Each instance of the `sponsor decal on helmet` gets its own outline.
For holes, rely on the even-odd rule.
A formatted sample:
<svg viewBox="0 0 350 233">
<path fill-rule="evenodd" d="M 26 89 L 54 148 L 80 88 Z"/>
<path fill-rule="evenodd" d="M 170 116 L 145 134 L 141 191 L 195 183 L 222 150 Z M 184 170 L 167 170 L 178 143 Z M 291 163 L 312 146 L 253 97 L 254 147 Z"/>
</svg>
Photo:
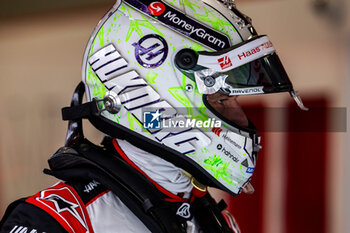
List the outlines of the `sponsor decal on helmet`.
<svg viewBox="0 0 350 233">
<path fill-rule="evenodd" d="M 220 150 L 224 147 L 220 144 L 218 144 L 217 147 L 218 150 Z"/>
<path fill-rule="evenodd" d="M 242 146 L 241 146 L 236 142 L 230 138 L 226 133 L 225 135 L 221 136 L 224 138 L 225 142 L 229 144 L 234 146 L 235 147 L 239 149 L 242 149 Z"/>
<path fill-rule="evenodd" d="M 135 48 L 135 56 L 138 63 L 142 66 L 146 68 L 154 68 L 158 67 L 163 64 L 163 63 L 167 57 L 168 53 L 168 47 L 167 43 L 164 38 L 159 35 L 155 34 L 150 34 L 141 38 L 139 41 L 132 44 Z"/>
<path fill-rule="evenodd" d="M 121 56 L 113 44 L 109 44 L 92 55 L 88 60 L 88 62 L 95 73 L 108 90 L 115 93 L 119 97 L 124 108 L 144 126 L 144 121 L 143 108 L 147 107 L 152 110 L 153 114 L 161 111 L 175 121 L 186 121 L 185 117 L 181 115 L 177 115 L 177 110 L 172 107 L 167 101 L 161 99 L 160 95 L 134 70 L 126 70 L 127 62 Z M 184 125 L 184 127 L 173 127 L 171 130 L 167 129 L 155 129 L 151 127 L 147 129 L 155 140 L 177 150 L 181 153 L 186 154 L 194 152 L 196 147 L 200 148 L 208 145 L 211 141 L 205 134 L 198 130 L 192 128 L 191 125 Z M 152 117 L 148 123 L 152 123 Z"/>
<path fill-rule="evenodd" d="M 221 136 L 220 135 L 222 131 L 223 130 L 219 127 L 216 127 L 212 128 L 212 130 L 213 134 L 214 132 L 217 136 Z"/>
<path fill-rule="evenodd" d="M 264 93 L 262 85 L 261 87 L 244 88 L 235 88 L 230 89 L 231 94 L 234 95 L 243 95 L 256 94 L 260 94 Z"/>
<path fill-rule="evenodd" d="M 232 66 L 232 63 L 229 57 L 228 56 L 224 56 L 224 57 L 218 59 L 218 61 L 220 65 L 222 70 L 223 70 Z"/>
<path fill-rule="evenodd" d="M 225 51 L 228 51 L 224 54 L 212 53 L 205 53 L 199 52 L 197 64 L 198 65 L 205 67 L 210 70 L 216 71 L 225 70 L 231 70 L 254 61 L 258 59 L 262 58 L 268 55 L 272 55 L 275 51 L 275 49 L 267 36 L 259 37 L 243 43 L 241 45 Z M 199 72 L 196 70 L 195 74 Z"/>
<path fill-rule="evenodd" d="M 235 162 L 237 162 L 240 160 L 235 156 L 221 144 L 218 144 L 217 147 L 217 149 L 223 153 L 225 155 L 231 159 Z"/>
<path fill-rule="evenodd" d="M 159 4 L 153 4 L 152 10 L 151 8 L 152 1 L 146 0 L 141 3 L 142 5 L 146 4 L 146 6 L 140 6 L 140 2 L 132 0 L 126 0 L 127 3 L 132 6 L 155 19 L 160 21 L 169 27 L 184 35 L 189 37 L 213 49 L 217 50 L 221 50 L 230 47 L 231 45 L 229 37 L 202 24 L 190 18 L 181 12 L 167 4 L 160 3 L 164 5 L 165 9 L 162 14 L 158 13 L 157 10 L 161 11 L 162 6 Z M 161 8 L 157 8 L 158 5 Z"/>
<path fill-rule="evenodd" d="M 273 46 L 272 42 L 269 41 L 259 46 L 248 51 L 242 52 L 241 54 L 237 54 L 237 55 L 239 59 L 239 60 L 243 60 L 241 59 L 246 58 L 254 54 L 261 52 L 265 49 L 273 47 Z"/>
<path fill-rule="evenodd" d="M 210 43 L 222 49 L 225 48 L 226 42 L 216 37 L 218 36 L 214 34 L 212 34 L 205 28 L 201 26 L 192 24 L 191 22 L 186 21 L 186 19 L 180 18 L 177 14 L 177 13 L 170 11 L 169 11 L 163 15 L 163 17 L 173 24 L 174 25 L 175 25 L 182 30 L 186 31 L 190 37 L 193 37 L 201 39 L 201 41 L 205 41 Z"/>
<path fill-rule="evenodd" d="M 165 10 L 165 5 L 163 3 L 159 2 L 152 2 L 148 7 L 149 10 L 152 15 L 157 16 L 161 15 Z"/>
<path fill-rule="evenodd" d="M 246 173 L 251 173 L 251 175 L 254 171 L 254 168 L 252 167 L 248 167 L 246 171 Z"/>
</svg>

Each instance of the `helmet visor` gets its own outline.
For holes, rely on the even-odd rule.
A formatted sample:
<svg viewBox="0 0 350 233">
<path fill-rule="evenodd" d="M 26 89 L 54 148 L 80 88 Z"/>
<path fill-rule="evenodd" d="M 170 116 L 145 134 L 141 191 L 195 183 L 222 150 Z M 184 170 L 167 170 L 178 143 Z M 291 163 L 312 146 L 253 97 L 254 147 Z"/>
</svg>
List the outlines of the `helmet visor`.
<svg viewBox="0 0 350 233">
<path fill-rule="evenodd" d="M 293 90 L 293 87 L 276 53 L 274 53 L 241 66 L 220 74 L 226 76 L 224 80 L 224 84 L 220 91 L 231 96 L 232 95 L 257 94 L 261 93 L 288 92 Z"/>
<path fill-rule="evenodd" d="M 231 96 L 234 95 L 243 95 L 293 91 L 293 86 L 272 44 L 267 36 L 261 36 L 239 44 L 227 50 L 213 53 L 205 52 L 199 52 L 197 66 L 194 75 L 199 91 L 204 94 L 212 94 L 218 92 Z"/>
</svg>

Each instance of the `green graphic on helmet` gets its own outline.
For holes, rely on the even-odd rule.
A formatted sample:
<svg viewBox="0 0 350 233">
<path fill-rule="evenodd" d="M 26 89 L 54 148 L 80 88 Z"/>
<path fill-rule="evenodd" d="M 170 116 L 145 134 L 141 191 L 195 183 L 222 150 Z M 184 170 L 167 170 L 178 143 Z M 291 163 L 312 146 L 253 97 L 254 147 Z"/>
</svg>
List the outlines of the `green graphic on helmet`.
<svg viewBox="0 0 350 233">
<path fill-rule="evenodd" d="M 233 183 L 231 174 L 228 172 L 228 168 L 230 164 L 230 162 L 225 162 L 218 156 L 214 154 L 211 158 L 210 156 L 209 158 L 204 160 L 205 165 L 203 166 L 214 173 L 213 175 L 216 179 L 220 179 L 221 178 L 227 182 L 228 184 L 232 184 Z"/>
</svg>

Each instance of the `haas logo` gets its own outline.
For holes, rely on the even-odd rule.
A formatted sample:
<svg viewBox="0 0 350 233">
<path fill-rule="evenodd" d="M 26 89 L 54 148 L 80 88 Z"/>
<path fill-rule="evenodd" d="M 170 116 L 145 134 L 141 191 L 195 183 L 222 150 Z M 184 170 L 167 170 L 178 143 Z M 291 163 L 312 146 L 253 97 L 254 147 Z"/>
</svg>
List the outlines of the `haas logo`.
<svg viewBox="0 0 350 233">
<path fill-rule="evenodd" d="M 223 70 L 232 66 L 232 63 L 229 57 L 228 56 L 224 56 L 224 57 L 218 59 L 218 61 L 220 65 L 222 70 Z"/>
<path fill-rule="evenodd" d="M 138 63 L 142 66 L 146 68 L 154 68 L 158 67 L 163 64 L 167 56 L 168 52 L 168 47 L 167 43 L 164 38 L 156 34 L 150 34 L 141 38 L 139 41 L 132 44 L 135 48 L 135 56 Z"/>
</svg>

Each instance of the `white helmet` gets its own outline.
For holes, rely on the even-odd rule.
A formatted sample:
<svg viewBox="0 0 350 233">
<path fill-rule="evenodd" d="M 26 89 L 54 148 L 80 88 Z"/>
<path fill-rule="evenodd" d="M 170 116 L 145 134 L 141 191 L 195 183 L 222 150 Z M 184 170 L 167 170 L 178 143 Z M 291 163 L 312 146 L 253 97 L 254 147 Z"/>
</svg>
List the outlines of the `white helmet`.
<svg viewBox="0 0 350 233">
<path fill-rule="evenodd" d="M 230 121 L 208 104 L 207 95 L 219 92 L 227 96 L 257 94 L 280 92 L 289 92 L 301 103 L 278 57 L 272 44 L 267 36 L 258 36 L 251 24 L 251 20 L 237 10 L 232 1 L 223 2 L 216 0 L 153 0 L 119 0 L 100 22 L 88 42 L 83 61 L 83 81 L 85 85 L 87 102 L 95 104 L 89 117 L 93 125 L 103 132 L 113 137 L 121 138 L 182 168 L 203 184 L 224 190 L 237 196 L 249 182 L 255 167 L 260 138 L 253 127 L 242 127 Z"/>
</svg>

